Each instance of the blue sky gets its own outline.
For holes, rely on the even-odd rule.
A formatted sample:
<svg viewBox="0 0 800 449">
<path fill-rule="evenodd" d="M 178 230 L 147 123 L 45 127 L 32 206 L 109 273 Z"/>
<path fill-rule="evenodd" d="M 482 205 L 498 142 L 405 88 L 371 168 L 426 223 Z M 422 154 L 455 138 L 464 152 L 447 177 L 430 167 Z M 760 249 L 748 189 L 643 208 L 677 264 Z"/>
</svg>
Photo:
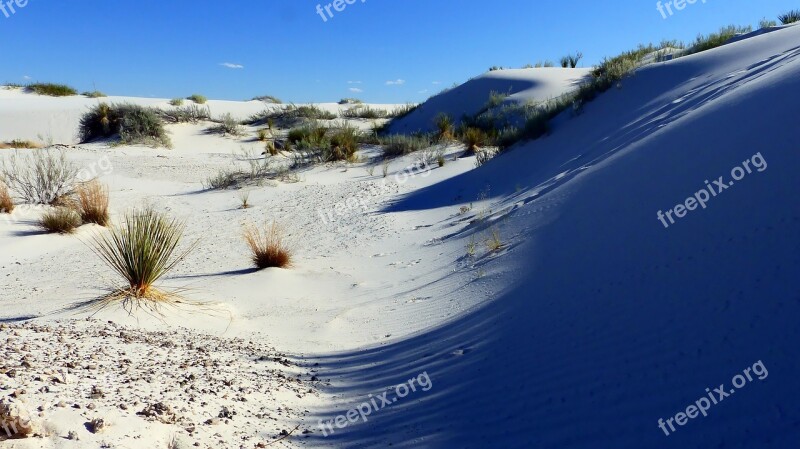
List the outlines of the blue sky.
<svg viewBox="0 0 800 449">
<path fill-rule="evenodd" d="M 515 67 L 545 59 L 556 61 L 567 52 L 583 51 L 586 66 L 642 43 L 670 38 L 691 41 L 699 32 L 708 33 L 728 24 L 756 25 L 762 17 L 775 18 L 779 13 L 800 6 L 792 0 L 698 0 L 665 20 L 651 0 L 402 0 L 358 0 L 339 12 L 332 8 L 326 22 L 316 10 L 319 0 L 243 0 L 234 2 L 195 0 L 79 1 L 27 0 L 28 4 L 6 17 L 0 10 L 0 82 L 52 81 L 70 84 L 81 90 L 97 89 L 113 95 L 176 97 L 200 92 L 210 98 L 240 100 L 269 94 L 293 102 L 328 102 L 352 95 L 370 102 L 398 103 L 422 100 L 450 85 L 465 81 L 495 65 Z"/>
</svg>

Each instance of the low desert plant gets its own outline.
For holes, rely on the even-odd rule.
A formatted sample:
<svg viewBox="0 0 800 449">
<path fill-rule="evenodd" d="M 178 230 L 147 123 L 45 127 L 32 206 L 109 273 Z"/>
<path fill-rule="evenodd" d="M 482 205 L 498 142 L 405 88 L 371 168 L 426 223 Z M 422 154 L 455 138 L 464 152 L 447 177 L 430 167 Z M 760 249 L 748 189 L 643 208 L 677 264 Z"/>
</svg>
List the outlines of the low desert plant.
<svg viewBox="0 0 800 449">
<path fill-rule="evenodd" d="M 77 187 L 76 192 L 78 209 L 83 223 L 93 223 L 102 226 L 107 226 L 109 219 L 109 214 L 108 210 L 109 204 L 109 193 L 107 187 L 96 180 L 92 180 Z"/>
<path fill-rule="evenodd" d="M 499 231 L 495 228 L 491 229 L 489 238 L 485 242 L 488 250 L 491 252 L 495 252 L 503 248 L 504 246 L 500 236 Z"/>
<path fill-rule="evenodd" d="M 762 18 L 759 23 L 759 27 L 760 29 L 764 29 L 773 27 L 777 26 L 778 22 L 774 20 L 770 20 L 766 18 Z"/>
<path fill-rule="evenodd" d="M 408 104 L 401 106 L 399 106 L 388 114 L 395 119 L 400 119 L 405 117 L 415 111 L 419 106 L 414 104 Z"/>
<path fill-rule="evenodd" d="M 208 106 L 204 107 L 195 104 L 191 104 L 184 107 L 179 106 L 170 110 L 157 109 L 155 110 L 164 121 L 172 123 L 195 123 L 206 120 L 210 120 L 210 109 Z"/>
<path fill-rule="evenodd" d="M 252 253 L 252 260 L 254 264 L 258 269 L 274 268 L 286 268 L 291 266 L 292 259 L 290 251 L 284 241 L 283 236 L 283 230 L 275 221 L 270 224 L 266 224 L 263 228 L 250 224 L 245 226 L 244 231 L 244 238 Z"/>
<path fill-rule="evenodd" d="M 48 232 L 52 233 L 67 234 L 71 233 L 83 223 L 78 212 L 71 208 L 67 207 L 56 207 L 43 214 L 39 222 L 39 226 Z"/>
<path fill-rule="evenodd" d="M 0 164 L 0 180 L 19 195 L 24 202 L 36 204 L 53 204 L 57 199 L 68 195 L 73 191 L 78 172 L 77 168 L 66 158 L 66 153 L 62 151 L 42 150 L 36 150 L 22 157 L 15 153 Z"/>
<path fill-rule="evenodd" d="M 786 25 L 798 22 L 800 21 L 800 10 L 793 10 L 786 13 L 780 15 L 778 18 L 782 24 Z"/>
<path fill-rule="evenodd" d="M 184 103 L 184 99 L 182 98 L 172 98 L 174 99 L 170 100 L 169 104 L 173 106 L 182 106 Z"/>
<path fill-rule="evenodd" d="M 583 55 L 580 51 L 575 54 L 570 54 L 566 56 L 562 57 L 560 61 L 562 68 L 576 68 L 578 64 L 583 57 Z"/>
<path fill-rule="evenodd" d="M 160 117 L 160 112 L 154 109 L 132 104 L 117 104 L 111 105 L 104 103 L 100 103 L 84 114 L 80 121 L 78 134 L 81 142 L 88 142 L 100 138 L 107 138 L 118 135 L 122 144 L 134 145 L 138 144 L 171 147 L 171 143 Z"/>
<path fill-rule="evenodd" d="M 257 133 L 257 139 L 262 142 L 266 142 L 271 136 L 270 130 L 266 129 L 259 129 Z"/>
<path fill-rule="evenodd" d="M 274 96 L 267 95 L 265 96 L 258 96 L 253 98 L 253 100 L 257 101 L 261 101 L 266 103 L 275 104 L 282 104 L 283 102 L 278 98 Z"/>
<path fill-rule="evenodd" d="M 452 118 L 448 114 L 440 113 L 434 118 L 435 125 L 438 131 L 438 141 L 446 141 L 454 139 L 454 126 Z"/>
<path fill-rule="evenodd" d="M 342 98 L 338 103 L 339 105 L 356 104 L 363 104 L 362 100 L 355 98 Z"/>
<path fill-rule="evenodd" d="M 216 120 L 217 125 L 211 127 L 206 131 L 213 133 L 218 133 L 227 136 L 240 136 L 244 134 L 244 129 L 240 125 L 238 121 L 234 119 L 230 113 L 225 113 Z"/>
<path fill-rule="evenodd" d="M 484 145 L 486 140 L 486 136 L 484 132 L 477 128 L 467 128 L 463 133 L 462 138 L 462 142 L 467 148 L 467 153 L 475 153 L 479 147 Z"/>
<path fill-rule="evenodd" d="M 216 190 L 221 189 L 226 189 L 235 186 L 237 183 L 237 172 L 229 169 L 219 170 L 218 173 L 206 179 L 203 184 L 206 189 L 212 189 Z"/>
<path fill-rule="evenodd" d="M 239 200 L 241 209 L 248 209 L 250 206 L 249 200 L 250 192 L 246 190 L 243 190 L 238 193 L 237 197 Z"/>
<path fill-rule="evenodd" d="M 78 94 L 76 90 L 68 85 L 49 83 L 34 83 L 26 86 L 26 90 L 35 94 L 55 97 L 72 96 Z"/>
<path fill-rule="evenodd" d="M 382 174 L 383 178 L 386 178 L 388 175 L 389 170 L 390 166 L 390 161 L 387 159 L 385 159 L 382 164 Z"/>
<path fill-rule="evenodd" d="M 16 139 L 4 143 L 0 143 L 0 149 L 32 149 L 41 148 L 43 145 L 27 140 Z"/>
<path fill-rule="evenodd" d="M 111 227 L 108 233 L 97 234 L 94 238 L 93 251 L 126 281 L 127 286 L 113 290 L 104 300 L 131 300 L 170 301 L 175 298 L 174 294 L 165 292 L 153 287 L 155 283 L 189 255 L 196 245 L 190 245 L 179 252 L 178 248 L 182 239 L 185 226 L 183 222 L 172 218 L 151 208 L 127 212 L 122 225 Z"/>
<path fill-rule="evenodd" d="M 198 94 L 194 94 L 186 98 L 192 101 L 197 104 L 204 104 L 207 102 L 207 98 L 205 96 Z"/>
<path fill-rule="evenodd" d="M 699 35 L 692 46 L 691 53 L 698 53 L 722 46 L 739 34 L 751 32 L 753 27 L 748 26 L 742 27 L 731 25 L 721 28 L 718 32 L 707 35 Z"/>
<path fill-rule="evenodd" d="M 95 90 L 96 91 L 91 91 L 83 92 L 82 95 L 87 97 L 90 98 L 98 98 L 107 97 L 107 95 L 101 91 Z"/>
<path fill-rule="evenodd" d="M 385 118 L 389 115 L 386 111 L 373 108 L 369 106 L 360 105 L 358 106 L 352 107 L 346 110 L 342 111 L 341 116 L 344 118 L 357 119 L 355 118 L 370 119 L 376 119 Z"/>
<path fill-rule="evenodd" d="M 0 183 L 0 213 L 5 213 L 9 214 L 13 212 L 15 205 L 7 186 L 3 183 Z"/>
<path fill-rule="evenodd" d="M 391 135 L 380 139 L 383 146 L 383 156 L 389 158 L 406 155 L 429 147 L 433 144 L 429 136 L 424 135 L 418 136 L 396 135 Z"/>
<path fill-rule="evenodd" d="M 356 153 L 359 147 L 360 132 L 355 128 L 344 126 L 333 131 L 330 140 L 330 150 L 323 155 L 323 158 L 326 162 L 344 160 L 350 162 L 354 162 L 356 157 Z"/>
</svg>

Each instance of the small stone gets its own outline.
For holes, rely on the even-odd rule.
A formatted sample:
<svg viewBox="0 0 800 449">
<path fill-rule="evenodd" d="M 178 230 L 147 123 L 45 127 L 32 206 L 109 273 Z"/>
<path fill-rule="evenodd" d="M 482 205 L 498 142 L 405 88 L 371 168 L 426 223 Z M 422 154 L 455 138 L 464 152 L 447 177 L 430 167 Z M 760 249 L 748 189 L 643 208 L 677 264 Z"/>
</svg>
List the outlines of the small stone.
<svg viewBox="0 0 800 449">
<path fill-rule="evenodd" d="M 80 440 L 79 439 L 77 432 L 73 431 L 69 431 L 67 437 L 68 440 L 76 441 Z"/>
<path fill-rule="evenodd" d="M 87 430 L 94 434 L 101 432 L 107 426 L 102 418 L 96 418 L 85 424 Z"/>
</svg>

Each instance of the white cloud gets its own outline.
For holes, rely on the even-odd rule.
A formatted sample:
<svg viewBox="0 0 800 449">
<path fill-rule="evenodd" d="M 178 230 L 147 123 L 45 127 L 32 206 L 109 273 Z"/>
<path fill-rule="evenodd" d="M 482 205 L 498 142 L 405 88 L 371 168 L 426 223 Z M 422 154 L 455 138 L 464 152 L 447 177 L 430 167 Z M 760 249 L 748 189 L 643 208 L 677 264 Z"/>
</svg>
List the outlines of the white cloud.
<svg viewBox="0 0 800 449">
<path fill-rule="evenodd" d="M 428 89 L 426 89 L 418 91 L 419 94 L 423 94 L 428 93 Z"/>
<path fill-rule="evenodd" d="M 362 84 L 362 81 L 347 81 L 348 84 Z"/>
<path fill-rule="evenodd" d="M 243 65 L 231 63 L 230 62 L 220 63 L 221 66 L 232 69 L 243 69 L 244 67 Z"/>
<path fill-rule="evenodd" d="M 26 75 L 22 77 L 24 78 L 22 79 L 29 80 L 32 78 L 30 76 Z"/>
<path fill-rule="evenodd" d="M 439 81 L 433 81 L 432 84 L 437 85 L 441 84 L 441 82 Z"/>
<path fill-rule="evenodd" d="M 349 88 L 349 91 L 355 93 L 362 93 L 363 91 L 362 89 L 358 88 Z"/>
<path fill-rule="evenodd" d="M 406 81 L 402 79 L 399 79 L 395 80 L 391 80 L 386 82 L 386 85 L 403 85 L 407 82 Z"/>
</svg>

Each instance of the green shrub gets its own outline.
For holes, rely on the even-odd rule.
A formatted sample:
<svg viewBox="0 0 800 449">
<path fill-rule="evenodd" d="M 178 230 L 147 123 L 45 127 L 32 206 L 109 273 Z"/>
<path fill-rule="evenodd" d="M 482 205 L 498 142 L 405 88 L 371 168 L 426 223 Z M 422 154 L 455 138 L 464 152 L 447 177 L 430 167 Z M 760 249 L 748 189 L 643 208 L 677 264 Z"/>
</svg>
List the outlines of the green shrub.
<svg viewBox="0 0 800 449">
<path fill-rule="evenodd" d="M 778 23 L 776 21 L 767 19 L 768 18 L 763 18 L 759 23 L 759 27 L 760 29 L 764 29 L 771 28 L 777 26 Z"/>
<path fill-rule="evenodd" d="M 364 103 L 359 99 L 355 98 L 343 98 L 337 103 L 340 105 L 356 104 L 360 104 Z"/>
<path fill-rule="evenodd" d="M 291 144 L 298 144 L 304 142 L 312 146 L 321 147 L 327 144 L 326 139 L 327 129 L 315 123 L 298 128 L 294 128 L 290 130 L 287 137 L 287 141 Z"/>
<path fill-rule="evenodd" d="M 283 102 L 279 99 L 277 97 L 266 95 L 268 96 L 258 96 L 253 98 L 254 101 L 262 101 L 266 103 L 275 104 L 282 104 Z"/>
<path fill-rule="evenodd" d="M 57 207 L 44 213 L 39 222 L 39 226 L 47 232 L 63 234 L 67 234 L 71 233 L 82 224 L 81 216 L 74 210 L 67 207 Z"/>
<path fill-rule="evenodd" d="M 441 141 L 452 140 L 454 137 L 454 132 L 453 134 L 454 126 L 453 119 L 449 115 L 445 113 L 439 113 L 434 119 L 435 124 L 438 131 L 438 139 Z"/>
<path fill-rule="evenodd" d="M 184 103 L 184 99 L 182 98 L 174 98 L 168 103 L 173 106 L 182 106 Z"/>
<path fill-rule="evenodd" d="M 197 104 L 204 104 L 207 102 L 207 98 L 205 96 L 198 94 L 194 94 L 186 98 L 196 103 Z"/>
<path fill-rule="evenodd" d="M 478 148 L 480 146 L 484 145 L 486 140 L 486 136 L 484 132 L 477 128 L 470 128 L 465 129 L 462 135 L 462 141 L 467 147 L 467 151 L 470 153 L 474 153 Z"/>
<path fill-rule="evenodd" d="M 34 83 L 26 86 L 26 90 L 40 95 L 59 97 L 77 95 L 77 91 L 73 88 L 64 84 L 42 83 Z"/>
<path fill-rule="evenodd" d="M 216 120 L 217 125 L 210 127 L 207 131 L 211 133 L 218 133 L 223 135 L 240 136 L 244 134 L 244 129 L 240 125 L 238 121 L 234 119 L 230 113 L 225 113 Z"/>
<path fill-rule="evenodd" d="M 94 90 L 96 91 L 91 91 L 83 92 L 82 95 L 87 97 L 90 98 L 101 98 L 106 97 L 108 96 L 104 93 L 100 91 Z"/>
<path fill-rule="evenodd" d="M 357 152 L 359 147 L 360 133 L 356 128 L 344 126 L 335 130 L 330 137 L 330 149 L 323 154 L 323 158 L 326 162 L 343 160 L 350 162 L 355 162 Z"/>
<path fill-rule="evenodd" d="M 342 111 L 341 116 L 344 118 L 354 119 L 358 118 L 367 119 L 377 119 L 386 118 L 389 114 L 383 110 L 375 109 L 369 106 L 355 106 L 357 107 L 352 107 L 346 110 Z"/>
<path fill-rule="evenodd" d="M 579 62 L 583 57 L 583 55 L 580 51 L 575 54 L 570 54 L 564 57 L 560 60 L 562 68 L 576 68 Z"/>
<path fill-rule="evenodd" d="M 405 155 L 428 148 L 434 144 L 428 135 L 413 136 L 403 135 L 391 135 L 380 139 L 383 146 L 383 153 L 384 157 L 389 158 L 401 156 Z"/>
<path fill-rule="evenodd" d="M 196 123 L 205 120 L 210 120 L 210 109 L 208 106 L 202 107 L 196 104 L 191 104 L 184 107 L 177 107 L 171 110 L 156 109 L 158 114 L 164 121 L 172 123 Z"/>
<path fill-rule="evenodd" d="M 780 15 L 778 18 L 782 24 L 786 25 L 794 23 L 800 21 L 800 10 L 793 10 L 786 13 Z"/>
<path fill-rule="evenodd" d="M 109 105 L 105 103 L 99 103 L 81 117 L 78 134 L 81 142 L 88 142 L 100 138 L 108 138 L 118 134 L 122 144 L 134 145 L 138 144 L 171 147 L 171 143 L 157 110 L 133 104 L 119 104 Z"/>
<path fill-rule="evenodd" d="M 752 31 L 752 26 L 740 27 L 731 25 L 721 28 L 718 32 L 710 34 L 706 36 L 700 34 L 695 41 L 691 49 L 691 53 L 698 53 L 722 46 L 736 36 L 743 33 L 747 33 Z"/>
</svg>

